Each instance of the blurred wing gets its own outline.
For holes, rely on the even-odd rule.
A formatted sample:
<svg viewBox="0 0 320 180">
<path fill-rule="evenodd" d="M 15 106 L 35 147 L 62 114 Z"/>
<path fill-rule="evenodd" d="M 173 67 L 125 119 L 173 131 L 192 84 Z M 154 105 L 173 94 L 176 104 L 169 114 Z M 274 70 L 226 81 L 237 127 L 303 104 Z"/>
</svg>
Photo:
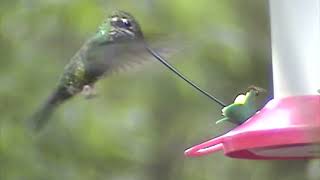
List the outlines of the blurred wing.
<svg viewBox="0 0 320 180">
<path fill-rule="evenodd" d="M 165 59 L 169 62 L 173 60 L 173 56 L 183 52 L 189 47 L 191 43 L 182 42 L 182 40 L 173 38 L 164 38 L 157 40 L 151 40 L 144 43 L 140 41 L 115 45 L 113 45 L 118 47 L 116 48 L 112 48 L 105 53 L 106 58 L 104 63 L 109 67 L 108 73 L 120 72 L 124 70 L 129 70 L 136 67 L 138 65 L 149 63 L 158 61 L 145 49 L 145 44 L 151 48 L 159 54 Z"/>
</svg>

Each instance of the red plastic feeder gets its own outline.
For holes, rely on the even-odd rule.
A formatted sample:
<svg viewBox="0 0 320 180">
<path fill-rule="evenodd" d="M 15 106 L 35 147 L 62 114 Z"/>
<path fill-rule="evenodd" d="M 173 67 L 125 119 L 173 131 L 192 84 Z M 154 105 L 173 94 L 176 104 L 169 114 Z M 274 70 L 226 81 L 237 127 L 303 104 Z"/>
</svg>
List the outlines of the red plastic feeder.
<svg viewBox="0 0 320 180">
<path fill-rule="evenodd" d="M 226 134 L 195 146 L 185 151 L 186 155 L 191 157 L 204 155 L 223 150 L 225 155 L 236 158 L 259 159 L 300 159 L 320 157 L 320 96 L 316 95 L 311 95 L 309 96 L 302 96 L 290 97 L 278 100 L 272 100 L 260 111 L 244 123 Z"/>
<path fill-rule="evenodd" d="M 319 51 L 320 43 L 320 28 L 319 24 L 320 20 L 319 0 L 310 1 L 292 0 L 269 0 L 270 4 L 272 48 L 272 54 L 274 97 L 268 104 L 252 117 L 242 124 L 231 131 L 221 136 L 195 146 L 185 151 L 186 155 L 191 157 L 200 156 L 223 150 L 225 154 L 230 157 L 252 159 L 293 159 L 320 158 L 320 96 L 318 91 L 320 88 L 320 77 L 319 73 L 320 61 L 320 55 Z"/>
</svg>

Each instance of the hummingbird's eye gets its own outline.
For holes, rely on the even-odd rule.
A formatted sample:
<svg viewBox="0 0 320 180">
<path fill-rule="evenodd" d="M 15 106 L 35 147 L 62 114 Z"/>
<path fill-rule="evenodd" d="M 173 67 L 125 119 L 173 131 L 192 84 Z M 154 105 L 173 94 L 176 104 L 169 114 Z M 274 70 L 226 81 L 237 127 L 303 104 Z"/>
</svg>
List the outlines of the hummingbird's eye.
<svg viewBox="0 0 320 180">
<path fill-rule="evenodd" d="M 112 17 L 111 22 L 113 26 L 121 28 L 130 29 L 132 26 L 131 22 L 126 18 Z"/>
<path fill-rule="evenodd" d="M 123 24 L 126 28 L 130 28 L 131 26 L 131 24 L 129 20 L 125 18 L 122 18 L 121 20 Z"/>
<path fill-rule="evenodd" d="M 119 25 L 121 23 L 120 27 L 129 28 L 131 27 L 131 25 L 130 21 L 126 18 L 121 18 L 119 21 Z"/>
</svg>

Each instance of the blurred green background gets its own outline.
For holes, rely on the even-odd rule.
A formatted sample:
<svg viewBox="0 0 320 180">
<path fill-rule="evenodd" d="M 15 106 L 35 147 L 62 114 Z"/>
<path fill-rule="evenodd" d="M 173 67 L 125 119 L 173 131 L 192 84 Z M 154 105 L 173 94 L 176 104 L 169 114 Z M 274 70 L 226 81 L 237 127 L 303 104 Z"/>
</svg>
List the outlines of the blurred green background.
<svg viewBox="0 0 320 180">
<path fill-rule="evenodd" d="M 54 87 L 65 65 L 85 40 L 93 33 L 106 16 L 116 9 L 124 10 L 133 14 L 140 23 L 146 36 L 151 38 L 155 34 L 160 34 L 164 37 L 176 36 L 168 44 L 180 44 L 189 46 L 189 50 L 183 50 L 170 57 L 170 61 L 174 64 L 191 79 L 213 94 L 221 98 L 224 102 L 231 103 L 237 94 L 253 84 L 271 90 L 271 52 L 268 4 L 267 0 L 200 0 L 196 1 L 176 0 L 134 0 L 130 1 L 118 0 L 45 0 L 41 1 L 29 0 L 0 0 L 0 50 L 1 54 L 0 69 L 0 180 L 49 180 L 53 179 L 86 180 L 107 179 L 120 180 L 210 180 L 249 180 L 264 180 L 277 179 L 286 180 L 319 179 L 319 161 L 255 161 L 226 158 L 220 153 L 198 158 L 187 158 L 182 154 L 185 149 L 229 130 L 234 126 L 228 123 L 216 125 L 215 121 L 221 117 L 221 108 L 217 105 L 194 90 L 176 77 L 155 60 L 150 61 L 113 75 L 97 83 L 98 98 L 87 100 L 79 96 L 64 104 L 56 111 L 48 125 L 40 134 L 31 136 L 26 127 L 24 121 L 42 102 Z"/>
</svg>

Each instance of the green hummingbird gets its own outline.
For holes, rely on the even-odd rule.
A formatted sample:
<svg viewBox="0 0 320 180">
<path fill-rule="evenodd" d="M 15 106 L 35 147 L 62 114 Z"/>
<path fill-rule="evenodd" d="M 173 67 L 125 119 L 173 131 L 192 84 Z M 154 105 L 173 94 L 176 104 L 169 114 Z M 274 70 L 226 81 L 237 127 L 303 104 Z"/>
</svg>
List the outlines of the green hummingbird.
<svg viewBox="0 0 320 180">
<path fill-rule="evenodd" d="M 115 11 L 99 26 L 97 32 L 85 42 L 78 52 L 71 58 L 70 62 L 66 65 L 63 73 L 59 80 L 55 89 L 53 92 L 37 112 L 35 112 L 31 118 L 34 128 L 39 129 L 47 122 L 51 114 L 59 105 L 81 92 L 83 92 L 88 95 L 92 94 L 92 88 L 95 82 L 111 73 L 113 71 L 127 64 L 128 58 L 124 57 L 126 53 L 137 53 L 142 50 L 145 46 L 143 35 L 139 25 L 132 15 L 126 12 L 120 11 Z"/>
</svg>

